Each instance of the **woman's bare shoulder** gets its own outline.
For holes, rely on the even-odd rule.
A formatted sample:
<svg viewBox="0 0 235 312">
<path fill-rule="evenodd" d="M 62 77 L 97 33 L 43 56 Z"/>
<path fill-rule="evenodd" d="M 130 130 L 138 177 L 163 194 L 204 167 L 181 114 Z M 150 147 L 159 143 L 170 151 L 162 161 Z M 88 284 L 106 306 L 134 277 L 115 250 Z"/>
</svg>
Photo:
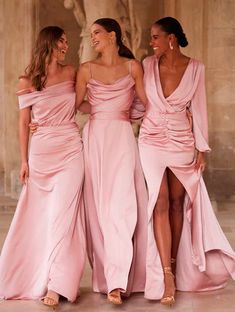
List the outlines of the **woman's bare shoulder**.
<svg viewBox="0 0 235 312">
<path fill-rule="evenodd" d="M 77 71 L 77 68 L 73 65 L 67 64 L 69 65 L 62 65 L 62 67 L 64 75 L 66 75 L 68 80 L 75 80 L 76 75 Z"/>
<path fill-rule="evenodd" d="M 129 62 L 131 62 L 131 71 L 133 75 L 134 76 L 140 74 L 142 74 L 143 70 L 143 68 L 141 62 L 135 59 L 133 59 Z"/>
<path fill-rule="evenodd" d="M 19 77 L 18 82 L 18 86 L 22 88 L 28 88 L 32 87 L 32 83 L 31 79 L 26 76 L 23 76 L 23 75 Z"/>
<path fill-rule="evenodd" d="M 27 92 L 32 92 L 34 88 L 33 89 L 31 78 L 30 80 L 27 76 L 23 76 L 23 75 L 19 77 L 17 86 L 16 90 L 17 89 L 16 93 L 18 94 L 29 93 Z"/>
<path fill-rule="evenodd" d="M 90 61 L 86 61 L 88 62 L 81 63 L 79 66 L 77 74 L 77 80 L 84 81 L 84 83 L 87 83 L 90 78 L 91 74 L 91 63 Z"/>
</svg>

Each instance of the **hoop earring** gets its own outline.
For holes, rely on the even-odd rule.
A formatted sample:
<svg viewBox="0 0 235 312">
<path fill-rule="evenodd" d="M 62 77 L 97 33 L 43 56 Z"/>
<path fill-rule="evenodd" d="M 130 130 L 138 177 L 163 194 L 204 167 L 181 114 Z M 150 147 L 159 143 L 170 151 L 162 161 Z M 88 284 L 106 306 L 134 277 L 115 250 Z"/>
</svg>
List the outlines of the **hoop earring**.
<svg viewBox="0 0 235 312">
<path fill-rule="evenodd" d="M 173 46 L 171 42 L 169 42 L 169 46 L 171 50 L 173 50 Z"/>
</svg>

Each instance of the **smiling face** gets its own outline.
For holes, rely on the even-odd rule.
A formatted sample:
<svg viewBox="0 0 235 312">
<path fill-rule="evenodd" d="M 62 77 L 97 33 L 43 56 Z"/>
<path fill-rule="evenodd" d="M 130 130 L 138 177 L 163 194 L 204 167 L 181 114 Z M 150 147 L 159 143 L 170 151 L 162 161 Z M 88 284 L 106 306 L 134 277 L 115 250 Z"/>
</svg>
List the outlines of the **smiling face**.
<svg viewBox="0 0 235 312">
<path fill-rule="evenodd" d="M 67 53 L 68 49 L 68 44 L 66 35 L 63 33 L 59 40 L 58 40 L 56 44 L 57 48 L 54 48 L 53 51 L 53 56 L 57 58 L 58 61 L 64 61 L 66 53 Z"/>
<path fill-rule="evenodd" d="M 93 24 L 91 28 L 91 42 L 96 52 L 100 53 L 103 51 L 109 46 L 115 43 L 115 34 L 113 31 L 111 32 L 106 31 L 105 28 L 98 24 Z"/>
<path fill-rule="evenodd" d="M 173 44 L 172 36 L 162 30 L 161 27 L 155 24 L 155 25 L 152 26 L 151 31 L 151 38 L 150 45 L 153 49 L 156 56 L 159 57 L 166 53 L 170 50 L 169 45 L 170 40 Z"/>
</svg>

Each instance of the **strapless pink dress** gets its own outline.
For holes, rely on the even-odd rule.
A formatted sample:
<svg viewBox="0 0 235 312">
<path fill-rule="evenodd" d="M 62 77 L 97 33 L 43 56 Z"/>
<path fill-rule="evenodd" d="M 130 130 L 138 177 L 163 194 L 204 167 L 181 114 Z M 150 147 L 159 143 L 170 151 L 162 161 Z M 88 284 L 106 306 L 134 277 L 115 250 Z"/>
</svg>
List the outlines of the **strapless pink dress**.
<svg viewBox="0 0 235 312">
<path fill-rule="evenodd" d="M 84 222 L 82 211 L 82 189 L 84 177 L 83 147 L 78 127 L 75 122 L 75 94 L 73 81 L 66 81 L 46 88 L 41 91 L 36 91 L 19 96 L 19 104 L 21 109 L 32 107 L 33 118 L 40 124 L 36 132 L 32 137 L 29 152 L 29 177 L 27 182 L 23 187 L 13 220 L 1 253 L 0 262 L 0 297 L 7 299 L 35 299 L 42 298 L 46 293 L 48 287 L 73 302 L 77 297 L 86 254 Z"/>
<path fill-rule="evenodd" d="M 119 287 L 123 292 L 143 291 L 145 283 L 145 257 L 147 226 L 147 193 L 138 153 L 137 144 L 129 118 L 129 111 L 131 107 L 134 95 L 134 81 L 130 74 L 109 85 L 90 78 L 88 85 L 88 98 L 91 105 L 91 116 L 83 131 L 84 152 L 85 160 L 85 192 L 87 235 L 88 253 L 93 272 L 93 291 L 106 293 Z"/>
<path fill-rule="evenodd" d="M 176 279 L 177 289 L 184 291 L 196 291 L 211 290 L 223 287 L 231 276 L 235 279 L 235 254 L 221 229 L 213 211 L 201 173 L 196 171 L 194 155 L 195 147 L 200 151 L 206 152 L 210 150 L 207 141 L 207 116 L 204 73 L 204 65 L 195 59 L 191 59 L 179 85 L 169 97 L 165 98 L 162 91 L 160 81 L 158 63 L 154 55 L 144 60 L 144 76 L 146 91 L 149 102 L 147 110 L 140 130 L 139 141 L 140 156 L 149 192 L 148 213 L 148 236 L 145 296 L 149 299 L 160 299 L 164 291 L 164 278 L 161 263 L 154 236 L 152 217 L 154 208 L 157 200 L 162 177 L 167 167 L 172 171 L 185 187 L 186 193 L 184 207 L 184 221 L 183 230 L 178 252 Z M 193 118 L 193 133 L 186 114 L 187 106 L 191 110 Z"/>
</svg>

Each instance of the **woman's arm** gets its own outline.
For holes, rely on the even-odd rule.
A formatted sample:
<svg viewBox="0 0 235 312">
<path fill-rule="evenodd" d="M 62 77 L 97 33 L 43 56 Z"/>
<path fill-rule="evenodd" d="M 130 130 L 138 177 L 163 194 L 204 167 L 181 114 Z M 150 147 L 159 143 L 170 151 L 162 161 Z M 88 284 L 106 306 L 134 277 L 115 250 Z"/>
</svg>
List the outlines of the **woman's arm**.
<svg viewBox="0 0 235 312">
<path fill-rule="evenodd" d="M 31 110 L 30 108 L 26 108 L 21 110 L 20 109 L 19 126 L 19 134 L 20 146 L 21 160 L 20 179 L 21 183 L 25 183 L 29 175 L 28 160 L 28 152 L 29 132 L 29 124 L 31 120 Z"/>
<path fill-rule="evenodd" d="M 145 91 L 143 79 L 143 69 L 140 62 L 136 60 L 133 60 L 131 64 L 131 69 L 132 75 L 135 81 L 135 89 L 137 96 L 144 106 L 146 107 L 148 102 L 147 97 Z"/>
<path fill-rule="evenodd" d="M 31 120 L 31 110 L 30 108 L 20 109 L 19 126 L 19 138 L 20 142 L 21 158 L 21 162 L 23 163 L 27 163 L 28 161 L 28 150 L 29 132 L 29 124 Z"/>
<path fill-rule="evenodd" d="M 87 101 L 83 101 L 79 107 L 79 111 L 83 113 L 90 114 L 91 112 L 91 107 L 89 102 Z"/>
<path fill-rule="evenodd" d="M 82 110 L 84 109 L 89 111 L 87 102 L 85 100 L 85 104 L 84 102 L 85 94 L 86 96 L 87 85 L 89 78 L 90 73 L 89 72 L 89 64 L 88 62 L 80 65 L 80 66 L 77 73 L 75 90 L 76 94 L 76 108 L 80 110 L 80 106 L 81 107 L 81 111 L 85 112 L 87 112 Z M 83 107 L 82 105 L 83 103 Z"/>
<path fill-rule="evenodd" d="M 204 171 L 206 165 L 205 156 L 205 152 L 211 151 L 208 143 L 208 130 L 207 107 L 206 99 L 205 80 L 205 69 L 204 65 L 200 63 L 199 66 L 197 76 L 197 86 L 192 100 L 190 109 L 192 114 L 193 134 L 194 132 L 196 151 L 196 164 L 195 166 L 197 170 Z"/>
<path fill-rule="evenodd" d="M 202 173 L 205 169 L 206 165 L 206 161 L 205 154 L 204 152 L 196 151 L 197 155 L 196 153 L 196 161 L 195 168 L 198 172 L 199 169 Z"/>
<path fill-rule="evenodd" d="M 143 70 L 139 62 L 137 61 L 131 61 L 132 69 L 132 75 L 135 80 L 135 95 L 130 111 L 130 120 L 135 123 L 137 123 L 140 125 L 145 114 L 147 102 L 147 98 L 146 98 L 144 86 L 143 81 Z"/>
<path fill-rule="evenodd" d="M 29 175 L 28 158 L 28 154 L 29 132 L 29 126 L 31 119 L 31 107 L 27 107 L 20 110 L 19 119 L 19 136 L 20 146 L 21 160 L 20 179 L 21 183 L 25 183 Z M 18 94 L 23 93 L 21 94 L 28 93 L 30 89 L 31 87 L 32 89 L 31 82 L 26 78 L 21 78 L 18 83 L 17 92 Z"/>
<path fill-rule="evenodd" d="M 211 150 L 208 144 L 208 130 L 207 107 L 206 99 L 205 80 L 205 69 L 202 63 L 198 64 L 198 69 L 196 75 L 195 83 L 197 84 L 194 95 L 191 101 L 191 105 L 189 108 L 192 114 L 193 130 L 195 141 L 196 149 L 201 152 L 207 152 Z"/>
</svg>

